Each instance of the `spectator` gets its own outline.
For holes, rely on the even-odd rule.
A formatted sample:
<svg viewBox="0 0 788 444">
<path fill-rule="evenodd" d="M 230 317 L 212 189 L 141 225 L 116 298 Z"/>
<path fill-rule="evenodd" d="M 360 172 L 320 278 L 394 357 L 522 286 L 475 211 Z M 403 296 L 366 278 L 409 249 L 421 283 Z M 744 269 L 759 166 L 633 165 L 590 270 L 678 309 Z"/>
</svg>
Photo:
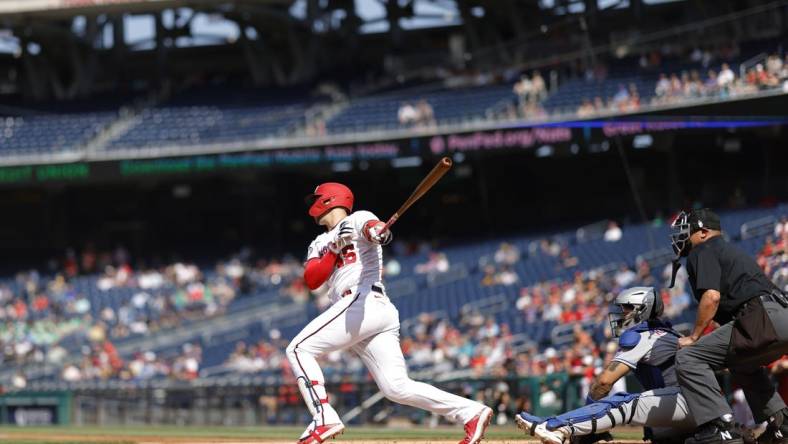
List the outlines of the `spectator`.
<svg viewBox="0 0 788 444">
<path fill-rule="evenodd" d="M 581 104 L 578 108 L 576 112 L 578 117 L 588 117 L 596 113 L 594 106 L 588 98 L 584 98 Z"/>
<path fill-rule="evenodd" d="M 663 73 L 661 73 L 658 81 L 655 88 L 655 93 L 657 100 L 662 101 L 666 101 L 670 95 L 671 91 L 671 83 L 667 76 Z"/>
<path fill-rule="evenodd" d="M 673 101 L 678 97 L 680 97 L 683 92 L 683 85 L 680 80 L 678 76 L 674 73 L 675 74 L 671 74 L 670 81 L 670 85 L 669 100 Z"/>
<path fill-rule="evenodd" d="M 767 72 L 771 75 L 777 78 L 781 77 L 783 75 L 782 70 L 783 72 L 783 62 L 780 57 L 776 54 L 771 54 L 768 58 L 766 62 Z"/>
<path fill-rule="evenodd" d="M 594 100 L 593 107 L 595 112 L 598 113 L 604 112 L 607 108 L 601 96 L 596 96 Z"/>
<path fill-rule="evenodd" d="M 689 73 L 683 71 L 680 77 L 681 91 L 677 95 L 683 98 L 687 98 L 692 97 L 692 89 L 693 91 L 692 83 L 690 80 Z"/>
<path fill-rule="evenodd" d="M 307 123 L 306 130 L 306 135 L 310 137 L 321 137 L 327 135 L 327 127 L 325 119 L 321 117 L 316 117 Z"/>
<path fill-rule="evenodd" d="M 564 268 L 570 268 L 575 267 L 579 264 L 579 259 L 571 254 L 571 252 L 568 247 L 563 247 L 560 252 L 559 257 L 561 261 L 561 266 Z"/>
<path fill-rule="evenodd" d="M 558 257 L 562 250 L 561 244 L 552 239 L 542 239 L 539 244 L 542 253 L 554 257 Z"/>
<path fill-rule="evenodd" d="M 498 249 L 494 255 L 494 261 L 498 264 L 509 265 L 513 265 L 519 261 L 520 257 L 520 251 L 516 247 L 509 243 L 505 242 L 500 245 Z"/>
<path fill-rule="evenodd" d="M 780 76 L 778 76 L 782 79 L 788 79 L 788 53 L 786 53 L 785 56 L 784 60 L 782 64 L 782 71 Z"/>
<path fill-rule="evenodd" d="M 617 242 L 621 240 L 623 233 L 621 229 L 616 222 L 611 220 L 608 224 L 607 228 L 602 238 L 607 242 Z"/>
<path fill-rule="evenodd" d="M 709 70 L 707 74 L 707 79 L 703 86 L 703 90 L 706 96 L 714 96 L 718 95 L 719 91 L 719 82 L 717 77 L 717 73 L 713 70 Z"/>
<path fill-rule="evenodd" d="M 723 63 L 719 74 L 717 78 L 718 85 L 720 92 L 726 95 L 729 93 L 732 86 L 735 80 L 735 75 L 727 63 Z"/>
<path fill-rule="evenodd" d="M 513 90 L 519 99 L 521 105 L 529 101 L 529 99 L 533 91 L 533 83 L 526 75 L 522 75 L 519 81 L 514 84 Z"/>
<path fill-rule="evenodd" d="M 533 101 L 529 101 L 522 106 L 522 113 L 525 118 L 536 120 L 541 119 L 547 116 L 547 112 L 546 111 L 539 102 Z"/>
<path fill-rule="evenodd" d="M 531 306 L 532 303 L 534 303 L 534 300 L 530 293 L 529 289 L 527 287 L 523 287 L 520 291 L 519 296 L 515 304 L 516 308 L 522 311 Z"/>
<path fill-rule="evenodd" d="M 782 237 L 784 233 L 788 232 L 788 216 L 782 216 L 779 221 L 775 224 L 774 231 L 774 237 L 778 239 Z"/>
<path fill-rule="evenodd" d="M 496 282 L 501 285 L 508 286 L 515 285 L 519 280 L 518 275 L 507 265 L 497 274 L 496 278 Z"/>
<path fill-rule="evenodd" d="M 539 71 L 534 71 L 532 77 L 531 82 L 531 86 L 532 100 L 539 102 L 543 101 L 547 95 L 547 90 L 545 82 Z"/>
<path fill-rule="evenodd" d="M 422 127 L 430 127 L 436 124 L 434 113 L 432 106 L 425 100 L 421 99 L 417 104 L 416 108 L 415 125 Z"/>
<path fill-rule="evenodd" d="M 449 262 L 447 256 L 443 253 L 431 252 L 429 256 L 427 263 L 417 264 L 414 270 L 416 274 L 429 274 L 444 273 L 449 270 Z"/>
<path fill-rule="evenodd" d="M 492 317 L 487 317 L 483 326 L 479 330 L 477 337 L 477 339 L 481 339 L 496 338 L 500 333 L 500 328 Z"/>
<path fill-rule="evenodd" d="M 691 98 L 700 98 L 703 94 L 703 88 L 704 86 L 699 73 L 697 70 L 691 70 L 687 83 L 685 85 L 685 96 Z"/>
<path fill-rule="evenodd" d="M 398 113 L 398 119 L 400 124 L 404 126 L 409 126 L 415 124 L 418 119 L 418 113 L 415 107 L 408 102 L 404 102 L 400 107 Z"/>
<path fill-rule="evenodd" d="M 754 71 L 755 79 L 755 84 L 758 88 L 763 89 L 774 88 L 780 83 L 776 76 L 765 70 L 763 64 L 757 64 Z"/>
<path fill-rule="evenodd" d="M 481 286 L 492 286 L 496 284 L 496 280 L 495 267 L 491 265 L 484 266 L 484 274 L 481 281 Z"/>
<path fill-rule="evenodd" d="M 617 109 L 622 111 L 627 109 L 628 104 L 630 99 L 630 95 L 627 89 L 624 84 L 619 84 L 618 89 L 616 93 L 613 98 L 613 104 Z"/>
<path fill-rule="evenodd" d="M 655 286 L 654 278 L 653 278 L 649 264 L 645 261 L 641 261 L 640 263 L 636 265 L 637 269 L 637 275 L 636 279 L 641 285 L 648 286 Z"/>
<path fill-rule="evenodd" d="M 618 272 L 615 275 L 615 281 L 618 288 L 625 288 L 629 286 L 634 282 L 637 276 L 635 272 L 630 269 L 625 265 L 621 265 Z"/>
<path fill-rule="evenodd" d="M 630 83 L 628 87 L 629 97 L 629 101 L 625 106 L 625 110 L 630 112 L 638 110 L 640 106 L 640 96 L 636 86 L 634 83 Z"/>
</svg>

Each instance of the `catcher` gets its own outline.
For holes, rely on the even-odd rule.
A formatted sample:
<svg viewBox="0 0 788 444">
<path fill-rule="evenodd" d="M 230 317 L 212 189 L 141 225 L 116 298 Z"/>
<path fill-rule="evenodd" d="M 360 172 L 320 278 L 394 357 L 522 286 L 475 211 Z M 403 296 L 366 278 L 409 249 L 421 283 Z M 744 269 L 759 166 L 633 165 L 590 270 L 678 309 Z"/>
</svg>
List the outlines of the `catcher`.
<svg viewBox="0 0 788 444">
<path fill-rule="evenodd" d="M 607 432 L 620 425 L 637 425 L 645 427 L 645 437 L 653 442 L 682 442 L 685 436 L 691 434 L 695 427 L 694 421 L 689 417 L 687 404 L 678 387 L 674 365 L 674 360 L 681 335 L 673 330 L 670 323 L 661 319 L 664 307 L 660 298 L 653 287 L 635 287 L 623 291 L 615 299 L 609 316 L 613 335 L 619 338 L 619 351 L 592 385 L 586 406 L 554 417 L 542 418 L 523 412 L 516 416 L 518 427 L 530 435 L 539 438 L 543 443 L 562 444 L 572 440 L 593 442 L 611 435 Z M 632 371 L 646 391 L 642 393 L 617 393 L 609 396 L 613 384 Z"/>
</svg>

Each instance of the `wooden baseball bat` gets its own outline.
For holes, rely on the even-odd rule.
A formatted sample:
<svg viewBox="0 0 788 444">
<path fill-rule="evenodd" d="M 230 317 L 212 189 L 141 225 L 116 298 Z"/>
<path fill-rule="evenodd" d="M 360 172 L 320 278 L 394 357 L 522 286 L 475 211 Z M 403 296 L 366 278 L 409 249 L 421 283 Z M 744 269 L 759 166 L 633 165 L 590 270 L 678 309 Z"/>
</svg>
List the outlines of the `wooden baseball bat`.
<svg viewBox="0 0 788 444">
<path fill-rule="evenodd" d="M 416 188 L 410 196 L 397 211 L 389 219 L 386 223 L 382 231 L 389 229 L 408 209 L 428 191 L 434 186 L 437 181 L 441 179 L 452 166 L 452 160 L 447 157 L 443 157 L 430 172 L 421 182 Z"/>
</svg>

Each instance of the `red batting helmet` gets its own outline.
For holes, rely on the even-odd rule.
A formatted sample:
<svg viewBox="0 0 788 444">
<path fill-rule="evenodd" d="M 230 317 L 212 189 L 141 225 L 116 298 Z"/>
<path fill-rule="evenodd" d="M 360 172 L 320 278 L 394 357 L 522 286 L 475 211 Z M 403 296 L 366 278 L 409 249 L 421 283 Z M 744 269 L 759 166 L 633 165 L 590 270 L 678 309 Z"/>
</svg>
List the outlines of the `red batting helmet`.
<svg viewBox="0 0 788 444">
<path fill-rule="evenodd" d="M 312 194 L 308 195 L 306 200 L 310 207 L 308 213 L 316 220 L 332 209 L 338 207 L 346 209 L 348 213 L 352 212 L 354 198 L 351 190 L 346 186 L 339 183 L 334 183 L 330 182 L 319 185 Z"/>
</svg>

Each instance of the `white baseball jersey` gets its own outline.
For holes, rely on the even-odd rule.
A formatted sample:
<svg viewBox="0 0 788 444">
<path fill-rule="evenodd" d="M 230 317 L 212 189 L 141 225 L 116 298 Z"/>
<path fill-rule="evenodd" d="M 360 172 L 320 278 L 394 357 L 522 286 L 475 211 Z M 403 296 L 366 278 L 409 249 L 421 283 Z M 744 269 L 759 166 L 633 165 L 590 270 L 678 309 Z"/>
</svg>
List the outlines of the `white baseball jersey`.
<svg viewBox="0 0 788 444">
<path fill-rule="evenodd" d="M 305 381 L 298 385 L 314 420 L 301 437 L 308 437 L 315 426 L 342 423 L 339 415 L 328 402 L 324 385 L 325 379 L 316 357 L 338 350 L 350 349 L 361 358 L 383 394 L 392 401 L 420 408 L 464 424 L 488 409 L 478 402 L 455 395 L 409 378 L 399 339 L 399 312 L 383 291 L 370 289 L 375 284 L 382 286 L 382 247 L 366 239 L 363 232 L 365 223 L 379 219 L 369 211 L 358 211 L 342 219 L 333 229 L 318 236 L 309 246 L 307 260 L 322 257 L 328 250 L 329 243 L 335 240 L 338 233 L 350 233 L 351 243 L 346 245 L 339 254 L 336 267 L 326 283 L 332 305 L 306 326 L 291 342 L 285 351 L 297 380 Z M 353 291 L 352 296 L 343 297 L 346 290 Z"/>
<path fill-rule="evenodd" d="M 356 211 L 343 219 L 330 231 L 318 235 L 308 248 L 307 261 L 314 258 L 321 258 L 328 250 L 328 244 L 336 239 L 338 231 L 349 224 L 352 228 L 352 243 L 344 247 L 339 256 L 337 267 L 327 281 L 329 289 L 328 297 L 333 304 L 342 297 L 345 291 L 356 286 L 371 285 L 382 281 L 382 246 L 368 240 L 363 234 L 363 227 L 369 220 L 379 220 L 374 214 L 368 211 Z"/>
</svg>

